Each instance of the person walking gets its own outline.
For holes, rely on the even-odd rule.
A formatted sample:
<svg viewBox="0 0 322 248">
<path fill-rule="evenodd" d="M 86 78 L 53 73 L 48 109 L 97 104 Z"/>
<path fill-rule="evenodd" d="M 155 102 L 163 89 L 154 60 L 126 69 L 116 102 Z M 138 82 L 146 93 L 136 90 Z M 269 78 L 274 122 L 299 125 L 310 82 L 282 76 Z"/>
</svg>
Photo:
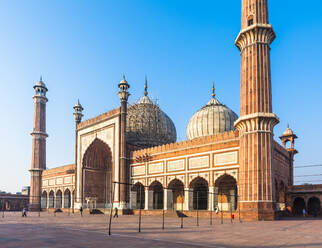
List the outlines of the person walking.
<svg viewBox="0 0 322 248">
<path fill-rule="evenodd" d="M 24 207 L 22 213 L 22 217 L 27 217 L 27 209 L 28 208 Z"/>
<path fill-rule="evenodd" d="M 118 209 L 119 208 L 115 207 L 115 212 L 113 218 L 118 218 Z"/>
<path fill-rule="evenodd" d="M 81 205 L 80 210 L 81 218 L 83 215 L 83 207 Z"/>
</svg>

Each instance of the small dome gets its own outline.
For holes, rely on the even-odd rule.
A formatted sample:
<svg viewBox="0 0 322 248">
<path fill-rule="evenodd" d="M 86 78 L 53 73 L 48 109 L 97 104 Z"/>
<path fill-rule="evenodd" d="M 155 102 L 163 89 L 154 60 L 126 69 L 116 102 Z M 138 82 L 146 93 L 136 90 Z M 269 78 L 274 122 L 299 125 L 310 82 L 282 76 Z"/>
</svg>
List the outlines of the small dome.
<svg viewBox="0 0 322 248">
<path fill-rule="evenodd" d="M 187 138 L 190 140 L 199 137 L 207 136 L 230 131 L 234 129 L 234 123 L 238 118 L 237 114 L 236 114 L 230 109 L 223 104 L 220 103 L 215 97 L 213 88 L 213 94 L 212 98 L 206 105 L 193 115 L 188 124 L 187 129 Z"/>
<path fill-rule="evenodd" d="M 147 86 L 146 84 L 145 94 L 137 103 L 133 105 L 128 107 L 127 114 L 127 134 L 126 138 L 128 143 L 136 145 L 142 147 L 149 147 L 172 143 L 177 139 L 175 126 L 171 119 L 161 110 L 157 104 L 153 103 L 147 95 Z"/>
<path fill-rule="evenodd" d="M 292 128 L 291 130 L 288 124 L 287 127 L 285 131 L 283 133 L 281 137 L 294 136 L 294 131 L 293 133 Z"/>
<path fill-rule="evenodd" d="M 39 78 L 41 79 L 37 82 L 36 83 L 34 87 L 35 89 L 35 87 L 39 87 L 43 88 L 47 90 L 47 88 L 45 84 L 42 80 L 42 77 Z"/>
</svg>

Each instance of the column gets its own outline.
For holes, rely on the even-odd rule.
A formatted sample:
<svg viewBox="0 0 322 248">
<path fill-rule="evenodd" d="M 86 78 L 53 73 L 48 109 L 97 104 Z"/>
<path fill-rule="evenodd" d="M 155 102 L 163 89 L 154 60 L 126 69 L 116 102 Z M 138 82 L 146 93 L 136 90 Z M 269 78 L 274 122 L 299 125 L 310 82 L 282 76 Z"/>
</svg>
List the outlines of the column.
<svg viewBox="0 0 322 248">
<path fill-rule="evenodd" d="M 213 211 L 214 209 L 214 196 L 215 198 L 214 193 L 214 188 L 212 185 L 210 188 L 209 186 L 208 201 L 208 209 L 209 211 Z"/>
<path fill-rule="evenodd" d="M 149 210 L 153 209 L 153 191 L 146 189 L 145 192 L 145 210 Z"/>
<path fill-rule="evenodd" d="M 164 210 L 172 210 L 173 206 L 173 193 L 171 189 L 164 189 Z"/>
<path fill-rule="evenodd" d="M 135 191 L 130 191 L 130 209 L 137 209 L 138 205 L 137 207 L 137 192 Z"/>
</svg>

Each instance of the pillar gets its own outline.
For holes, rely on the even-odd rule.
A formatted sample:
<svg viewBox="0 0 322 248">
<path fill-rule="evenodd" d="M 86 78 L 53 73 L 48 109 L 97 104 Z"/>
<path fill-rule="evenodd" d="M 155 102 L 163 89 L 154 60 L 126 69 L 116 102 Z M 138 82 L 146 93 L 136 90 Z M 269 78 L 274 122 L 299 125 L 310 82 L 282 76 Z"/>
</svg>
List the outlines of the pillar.
<svg viewBox="0 0 322 248">
<path fill-rule="evenodd" d="M 173 208 L 173 193 L 171 189 L 164 189 L 164 210 L 172 210 Z"/>
<path fill-rule="evenodd" d="M 146 189 L 145 192 L 145 210 L 149 210 L 153 209 L 153 191 L 152 191 L 148 189 Z"/>
<path fill-rule="evenodd" d="M 213 211 L 214 209 L 214 197 L 215 199 L 214 192 L 214 187 L 212 186 L 209 187 L 208 198 L 208 209 L 209 211 Z"/>
</svg>

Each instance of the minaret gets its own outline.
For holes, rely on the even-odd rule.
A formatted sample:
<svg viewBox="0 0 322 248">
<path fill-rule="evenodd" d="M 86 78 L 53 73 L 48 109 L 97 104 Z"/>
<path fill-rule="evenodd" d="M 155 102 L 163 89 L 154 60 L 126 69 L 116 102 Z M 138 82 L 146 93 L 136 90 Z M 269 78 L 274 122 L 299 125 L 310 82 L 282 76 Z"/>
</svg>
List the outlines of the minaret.
<svg viewBox="0 0 322 248">
<path fill-rule="evenodd" d="M 239 198 L 241 214 L 246 219 L 274 219 L 272 183 L 272 154 L 273 128 L 279 121 L 277 117 L 272 111 L 271 75 L 270 64 L 270 45 L 276 37 L 272 27 L 269 23 L 268 16 L 268 7 L 267 0 L 242 0 L 242 21 L 241 30 L 236 40 L 236 46 L 239 48 L 241 56 L 241 82 L 240 105 L 240 117 L 235 123 L 235 127 L 239 130 L 240 140 L 240 154 L 239 185 Z"/>
<path fill-rule="evenodd" d="M 119 84 L 118 86 L 120 90 L 118 94 L 120 98 L 121 102 L 121 106 L 120 110 L 121 114 L 120 119 L 120 182 L 123 183 L 129 183 L 129 168 L 127 163 L 126 154 L 126 124 L 127 108 L 128 98 L 131 94 L 127 91 L 130 87 L 130 86 L 126 80 L 124 74 L 122 80 Z M 124 209 L 128 208 L 127 204 L 129 201 L 129 194 L 128 190 L 129 186 L 130 185 L 120 184 L 120 203 L 119 208 Z"/>
<path fill-rule="evenodd" d="M 46 132 L 46 104 L 48 100 L 46 97 L 46 93 L 48 90 L 41 77 L 39 81 L 34 85 L 35 95 L 33 96 L 34 104 L 34 114 L 33 131 L 31 134 L 33 138 L 32 145 L 32 154 L 31 169 L 29 170 L 31 174 L 30 191 L 30 210 L 40 210 L 41 206 L 41 193 L 42 175 L 42 171 L 46 169 L 46 139 L 48 136 Z"/>
</svg>

